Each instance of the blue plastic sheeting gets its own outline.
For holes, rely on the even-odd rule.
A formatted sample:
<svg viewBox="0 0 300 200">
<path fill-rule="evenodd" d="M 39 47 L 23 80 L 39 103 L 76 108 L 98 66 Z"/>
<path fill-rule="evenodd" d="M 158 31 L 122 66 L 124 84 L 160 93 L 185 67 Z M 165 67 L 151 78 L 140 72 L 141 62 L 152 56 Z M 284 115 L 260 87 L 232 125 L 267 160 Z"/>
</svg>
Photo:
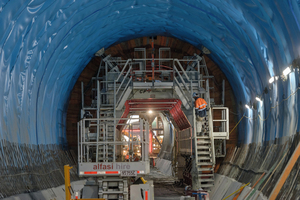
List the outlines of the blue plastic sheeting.
<svg viewBox="0 0 300 200">
<path fill-rule="evenodd" d="M 286 82 L 279 80 L 272 84 L 268 84 L 268 79 L 274 75 L 278 75 L 299 56 L 300 48 L 300 22 L 299 1 L 293 0 L 176 0 L 169 1 L 159 0 L 112 1 L 100 0 L 81 1 L 71 0 L 9 0 L 1 0 L 0 5 L 0 139 L 6 139 L 13 142 L 39 144 L 59 144 L 65 141 L 65 116 L 69 95 L 79 75 L 96 51 L 103 47 L 107 48 L 114 44 L 138 37 L 154 35 L 163 35 L 175 37 L 187 42 L 197 47 L 203 45 L 212 51 L 211 57 L 221 68 L 229 80 L 236 97 L 237 103 L 241 102 L 240 115 L 244 113 L 255 118 L 259 111 L 268 120 L 263 121 L 247 119 L 243 120 L 240 130 L 240 142 L 245 143 L 253 142 L 273 141 L 276 137 L 289 136 L 299 129 L 299 92 L 277 107 L 275 106 L 298 88 L 299 78 L 299 72 L 292 72 Z M 246 111 L 244 104 L 254 101 L 256 94 L 261 95 L 265 86 L 270 87 L 268 94 L 263 95 L 263 105 L 260 110 Z M 276 107 L 269 112 L 272 107 Z"/>
</svg>

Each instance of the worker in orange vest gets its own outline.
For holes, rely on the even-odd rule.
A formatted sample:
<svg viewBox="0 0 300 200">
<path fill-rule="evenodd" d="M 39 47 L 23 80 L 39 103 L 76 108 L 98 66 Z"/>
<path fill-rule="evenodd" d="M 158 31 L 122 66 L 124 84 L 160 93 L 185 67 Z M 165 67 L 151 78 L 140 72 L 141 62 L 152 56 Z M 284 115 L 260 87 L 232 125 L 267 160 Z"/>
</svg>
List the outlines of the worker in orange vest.
<svg viewBox="0 0 300 200">
<path fill-rule="evenodd" d="M 195 112 L 198 119 L 199 117 L 201 121 L 204 117 L 206 117 L 206 110 L 207 102 L 202 98 L 200 98 L 198 94 L 194 93 L 193 92 L 193 97 L 195 100 Z"/>
</svg>

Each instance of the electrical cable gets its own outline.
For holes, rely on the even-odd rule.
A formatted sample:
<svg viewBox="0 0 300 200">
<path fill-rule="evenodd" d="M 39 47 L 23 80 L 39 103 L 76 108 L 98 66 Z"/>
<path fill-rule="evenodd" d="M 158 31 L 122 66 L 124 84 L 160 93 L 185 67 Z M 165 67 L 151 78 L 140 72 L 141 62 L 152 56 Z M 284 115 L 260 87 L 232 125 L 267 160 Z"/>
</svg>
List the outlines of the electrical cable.
<svg viewBox="0 0 300 200">
<path fill-rule="evenodd" d="M 276 108 L 280 105 L 285 101 L 286 101 L 293 95 L 297 93 L 300 88 L 299 86 L 295 91 L 296 92 L 291 93 L 287 98 L 283 99 L 282 100 L 281 102 L 274 106 L 270 108 L 270 109 L 266 118 L 264 120 L 259 114 L 257 117 L 253 118 L 245 116 L 245 118 L 252 120 L 256 120 L 258 118 L 262 121 L 266 121 L 270 115 L 271 111 L 271 110 Z"/>
<path fill-rule="evenodd" d="M 293 95 L 297 93 L 300 88 L 299 86 L 295 91 L 296 92 L 291 93 L 288 97 L 284 99 L 278 104 L 270 108 L 270 109 L 266 118 L 264 119 L 263 120 L 259 114 L 257 117 L 253 118 L 245 116 L 245 114 L 243 115 L 239 121 L 235 126 L 230 132 L 229 135 L 232 133 L 235 128 L 236 128 L 243 118 L 246 118 L 252 120 L 256 120 L 258 118 L 262 121 L 266 121 L 270 115 L 271 111 L 271 110 L 276 108 L 280 105 L 285 101 L 286 101 Z M 232 113 L 236 115 L 238 115 L 238 114 L 233 112 L 229 110 Z"/>
<path fill-rule="evenodd" d="M 254 190 L 252 189 L 256 186 L 266 173 L 264 172 L 256 182 L 251 188 L 249 191 L 244 197 L 245 198 L 250 194 L 251 190 Z"/>
<path fill-rule="evenodd" d="M 250 183 L 245 184 L 242 186 L 237 190 L 228 196 L 222 199 L 222 200 L 226 200 L 226 199 L 235 194 L 241 190 L 245 187 L 251 183 L 249 182 Z"/>
<path fill-rule="evenodd" d="M 233 114 L 238 116 L 240 114 L 230 111 L 229 109 L 229 112 Z"/>
<path fill-rule="evenodd" d="M 261 194 L 264 188 L 271 178 L 281 163 L 286 156 L 288 152 L 287 150 L 281 159 L 273 170 L 271 174 L 270 173 L 269 177 L 263 186 L 260 190 L 261 191 L 257 194 L 256 199 L 257 199 L 260 194 Z M 257 190 L 253 190 L 249 196 L 248 196 L 247 200 L 249 200 L 255 192 Z M 269 174 L 268 172 L 267 176 L 265 176 L 261 183 L 263 182 L 268 175 Z M 273 168 L 272 166 L 271 170 Z"/>
<path fill-rule="evenodd" d="M 243 116 L 235 126 L 235 127 L 230 131 L 229 136 L 238 125 L 245 116 L 244 114 Z"/>
</svg>

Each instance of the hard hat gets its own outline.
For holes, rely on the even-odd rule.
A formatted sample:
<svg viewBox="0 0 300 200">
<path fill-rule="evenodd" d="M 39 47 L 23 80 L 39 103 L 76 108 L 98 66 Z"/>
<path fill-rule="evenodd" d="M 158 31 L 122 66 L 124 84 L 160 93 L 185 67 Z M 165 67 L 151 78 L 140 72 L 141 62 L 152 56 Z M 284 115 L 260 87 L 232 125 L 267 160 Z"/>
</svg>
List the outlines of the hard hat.
<svg viewBox="0 0 300 200">
<path fill-rule="evenodd" d="M 198 97 L 198 94 L 194 92 L 193 94 L 193 98 Z"/>
</svg>

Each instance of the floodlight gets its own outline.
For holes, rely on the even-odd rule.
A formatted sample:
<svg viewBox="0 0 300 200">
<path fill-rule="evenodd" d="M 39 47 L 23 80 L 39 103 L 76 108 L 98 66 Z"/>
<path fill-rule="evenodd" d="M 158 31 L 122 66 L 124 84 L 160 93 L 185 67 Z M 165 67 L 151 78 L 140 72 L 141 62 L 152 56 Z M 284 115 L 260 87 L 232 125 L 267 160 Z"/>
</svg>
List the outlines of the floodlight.
<svg viewBox="0 0 300 200">
<path fill-rule="evenodd" d="M 154 112 L 151 110 L 149 110 L 148 113 L 151 114 Z"/>
<path fill-rule="evenodd" d="M 256 99 L 257 101 L 262 102 L 262 100 L 258 97 L 256 97 Z"/>
<path fill-rule="evenodd" d="M 283 71 L 283 75 L 286 76 L 290 73 L 291 73 L 291 69 L 292 68 L 288 67 Z"/>
</svg>

